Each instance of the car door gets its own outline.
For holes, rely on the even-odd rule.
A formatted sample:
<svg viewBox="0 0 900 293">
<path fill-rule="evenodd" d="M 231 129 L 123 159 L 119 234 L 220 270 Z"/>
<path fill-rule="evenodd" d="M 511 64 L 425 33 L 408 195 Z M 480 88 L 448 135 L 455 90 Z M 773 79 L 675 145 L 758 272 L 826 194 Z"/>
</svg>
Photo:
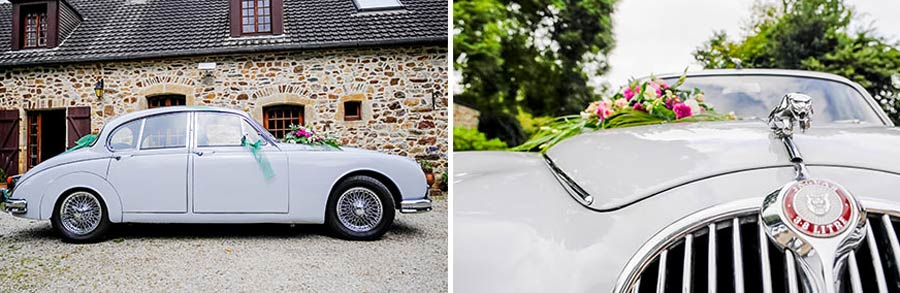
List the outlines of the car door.
<svg viewBox="0 0 900 293">
<path fill-rule="evenodd" d="M 248 143 L 254 143 L 261 139 L 259 132 L 242 116 L 233 113 L 221 112 L 196 112 L 195 117 L 195 132 L 191 158 L 193 168 L 193 213 L 287 213 L 289 198 L 289 180 L 287 155 L 263 140 L 259 150 L 262 162 L 258 161 L 249 147 L 240 143 L 245 136 Z M 267 163 L 273 171 L 269 174 L 263 170 Z"/>
<path fill-rule="evenodd" d="M 108 180 L 118 192 L 121 198 L 124 212 L 141 213 L 187 213 L 187 166 L 188 162 L 187 131 L 189 124 L 189 113 L 183 112 L 153 116 L 129 122 L 114 129 L 107 142 L 107 146 L 114 154 L 110 162 L 108 172 Z"/>
</svg>

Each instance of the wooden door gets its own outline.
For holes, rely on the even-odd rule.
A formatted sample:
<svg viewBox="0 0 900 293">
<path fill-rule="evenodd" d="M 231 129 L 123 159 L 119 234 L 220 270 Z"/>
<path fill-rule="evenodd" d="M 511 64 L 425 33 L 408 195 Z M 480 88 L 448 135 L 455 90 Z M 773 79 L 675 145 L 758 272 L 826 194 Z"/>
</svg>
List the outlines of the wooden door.
<svg viewBox="0 0 900 293">
<path fill-rule="evenodd" d="M 66 147 L 69 148 L 74 146 L 76 141 L 82 137 L 91 133 L 91 122 L 90 118 L 91 112 L 91 107 L 73 107 L 67 108 L 66 119 L 67 132 L 68 134 Z"/>
<path fill-rule="evenodd" d="M 0 166 L 8 176 L 14 175 L 19 173 L 19 123 L 20 119 L 19 114 L 19 110 L 0 110 Z"/>
</svg>

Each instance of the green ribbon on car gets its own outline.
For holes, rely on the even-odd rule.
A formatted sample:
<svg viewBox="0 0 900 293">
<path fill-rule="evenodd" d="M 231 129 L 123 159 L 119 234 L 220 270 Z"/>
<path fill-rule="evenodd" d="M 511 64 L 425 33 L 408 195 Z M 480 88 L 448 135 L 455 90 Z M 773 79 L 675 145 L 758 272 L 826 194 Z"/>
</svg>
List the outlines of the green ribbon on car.
<svg viewBox="0 0 900 293">
<path fill-rule="evenodd" d="M 258 140 L 254 143 L 248 143 L 246 137 L 242 137 L 241 142 L 241 146 L 248 147 L 256 160 L 262 171 L 266 179 L 270 179 L 275 176 L 275 174 L 272 168 L 270 163 L 261 151 L 262 139 Z"/>
<path fill-rule="evenodd" d="M 82 148 L 89 146 L 95 142 L 97 138 L 97 135 L 92 134 L 88 134 L 80 138 L 75 142 L 75 146 L 66 150 L 65 152 L 69 152 Z"/>
</svg>

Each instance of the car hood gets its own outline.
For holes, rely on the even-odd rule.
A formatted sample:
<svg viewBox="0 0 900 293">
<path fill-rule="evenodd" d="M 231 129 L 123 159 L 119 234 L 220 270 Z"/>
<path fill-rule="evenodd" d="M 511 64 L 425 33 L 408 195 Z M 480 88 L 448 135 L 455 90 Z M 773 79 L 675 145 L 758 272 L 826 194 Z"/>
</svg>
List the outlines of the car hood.
<svg viewBox="0 0 900 293">
<path fill-rule="evenodd" d="M 594 199 L 590 207 L 602 211 L 618 209 L 669 189 L 712 176 L 757 169 L 791 166 L 783 143 L 775 138 L 765 123 L 754 121 L 716 122 L 673 124 L 604 130 L 583 134 L 566 140 L 550 149 L 546 155 L 559 168 Z M 849 166 L 893 172 L 900 172 L 900 132 L 897 128 L 853 126 L 812 127 L 808 132 L 793 135 L 807 166 Z"/>
</svg>

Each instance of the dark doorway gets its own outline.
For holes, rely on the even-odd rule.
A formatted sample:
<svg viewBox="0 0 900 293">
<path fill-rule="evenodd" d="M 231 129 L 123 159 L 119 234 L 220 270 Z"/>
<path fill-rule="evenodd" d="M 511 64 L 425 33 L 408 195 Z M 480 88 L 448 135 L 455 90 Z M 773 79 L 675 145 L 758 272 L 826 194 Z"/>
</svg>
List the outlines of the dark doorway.
<svg viewBox="0 0 900 293">
<path fill-rule="evenodd" d="M 29 169 L 43 161 L 61 153 L 66 150 L 66 112 L 64 108 L 57 110 L 51 110 L 31 111 L 27 113 L 28 122 L 27 151 L 27 163 Z"/>
</svg>

